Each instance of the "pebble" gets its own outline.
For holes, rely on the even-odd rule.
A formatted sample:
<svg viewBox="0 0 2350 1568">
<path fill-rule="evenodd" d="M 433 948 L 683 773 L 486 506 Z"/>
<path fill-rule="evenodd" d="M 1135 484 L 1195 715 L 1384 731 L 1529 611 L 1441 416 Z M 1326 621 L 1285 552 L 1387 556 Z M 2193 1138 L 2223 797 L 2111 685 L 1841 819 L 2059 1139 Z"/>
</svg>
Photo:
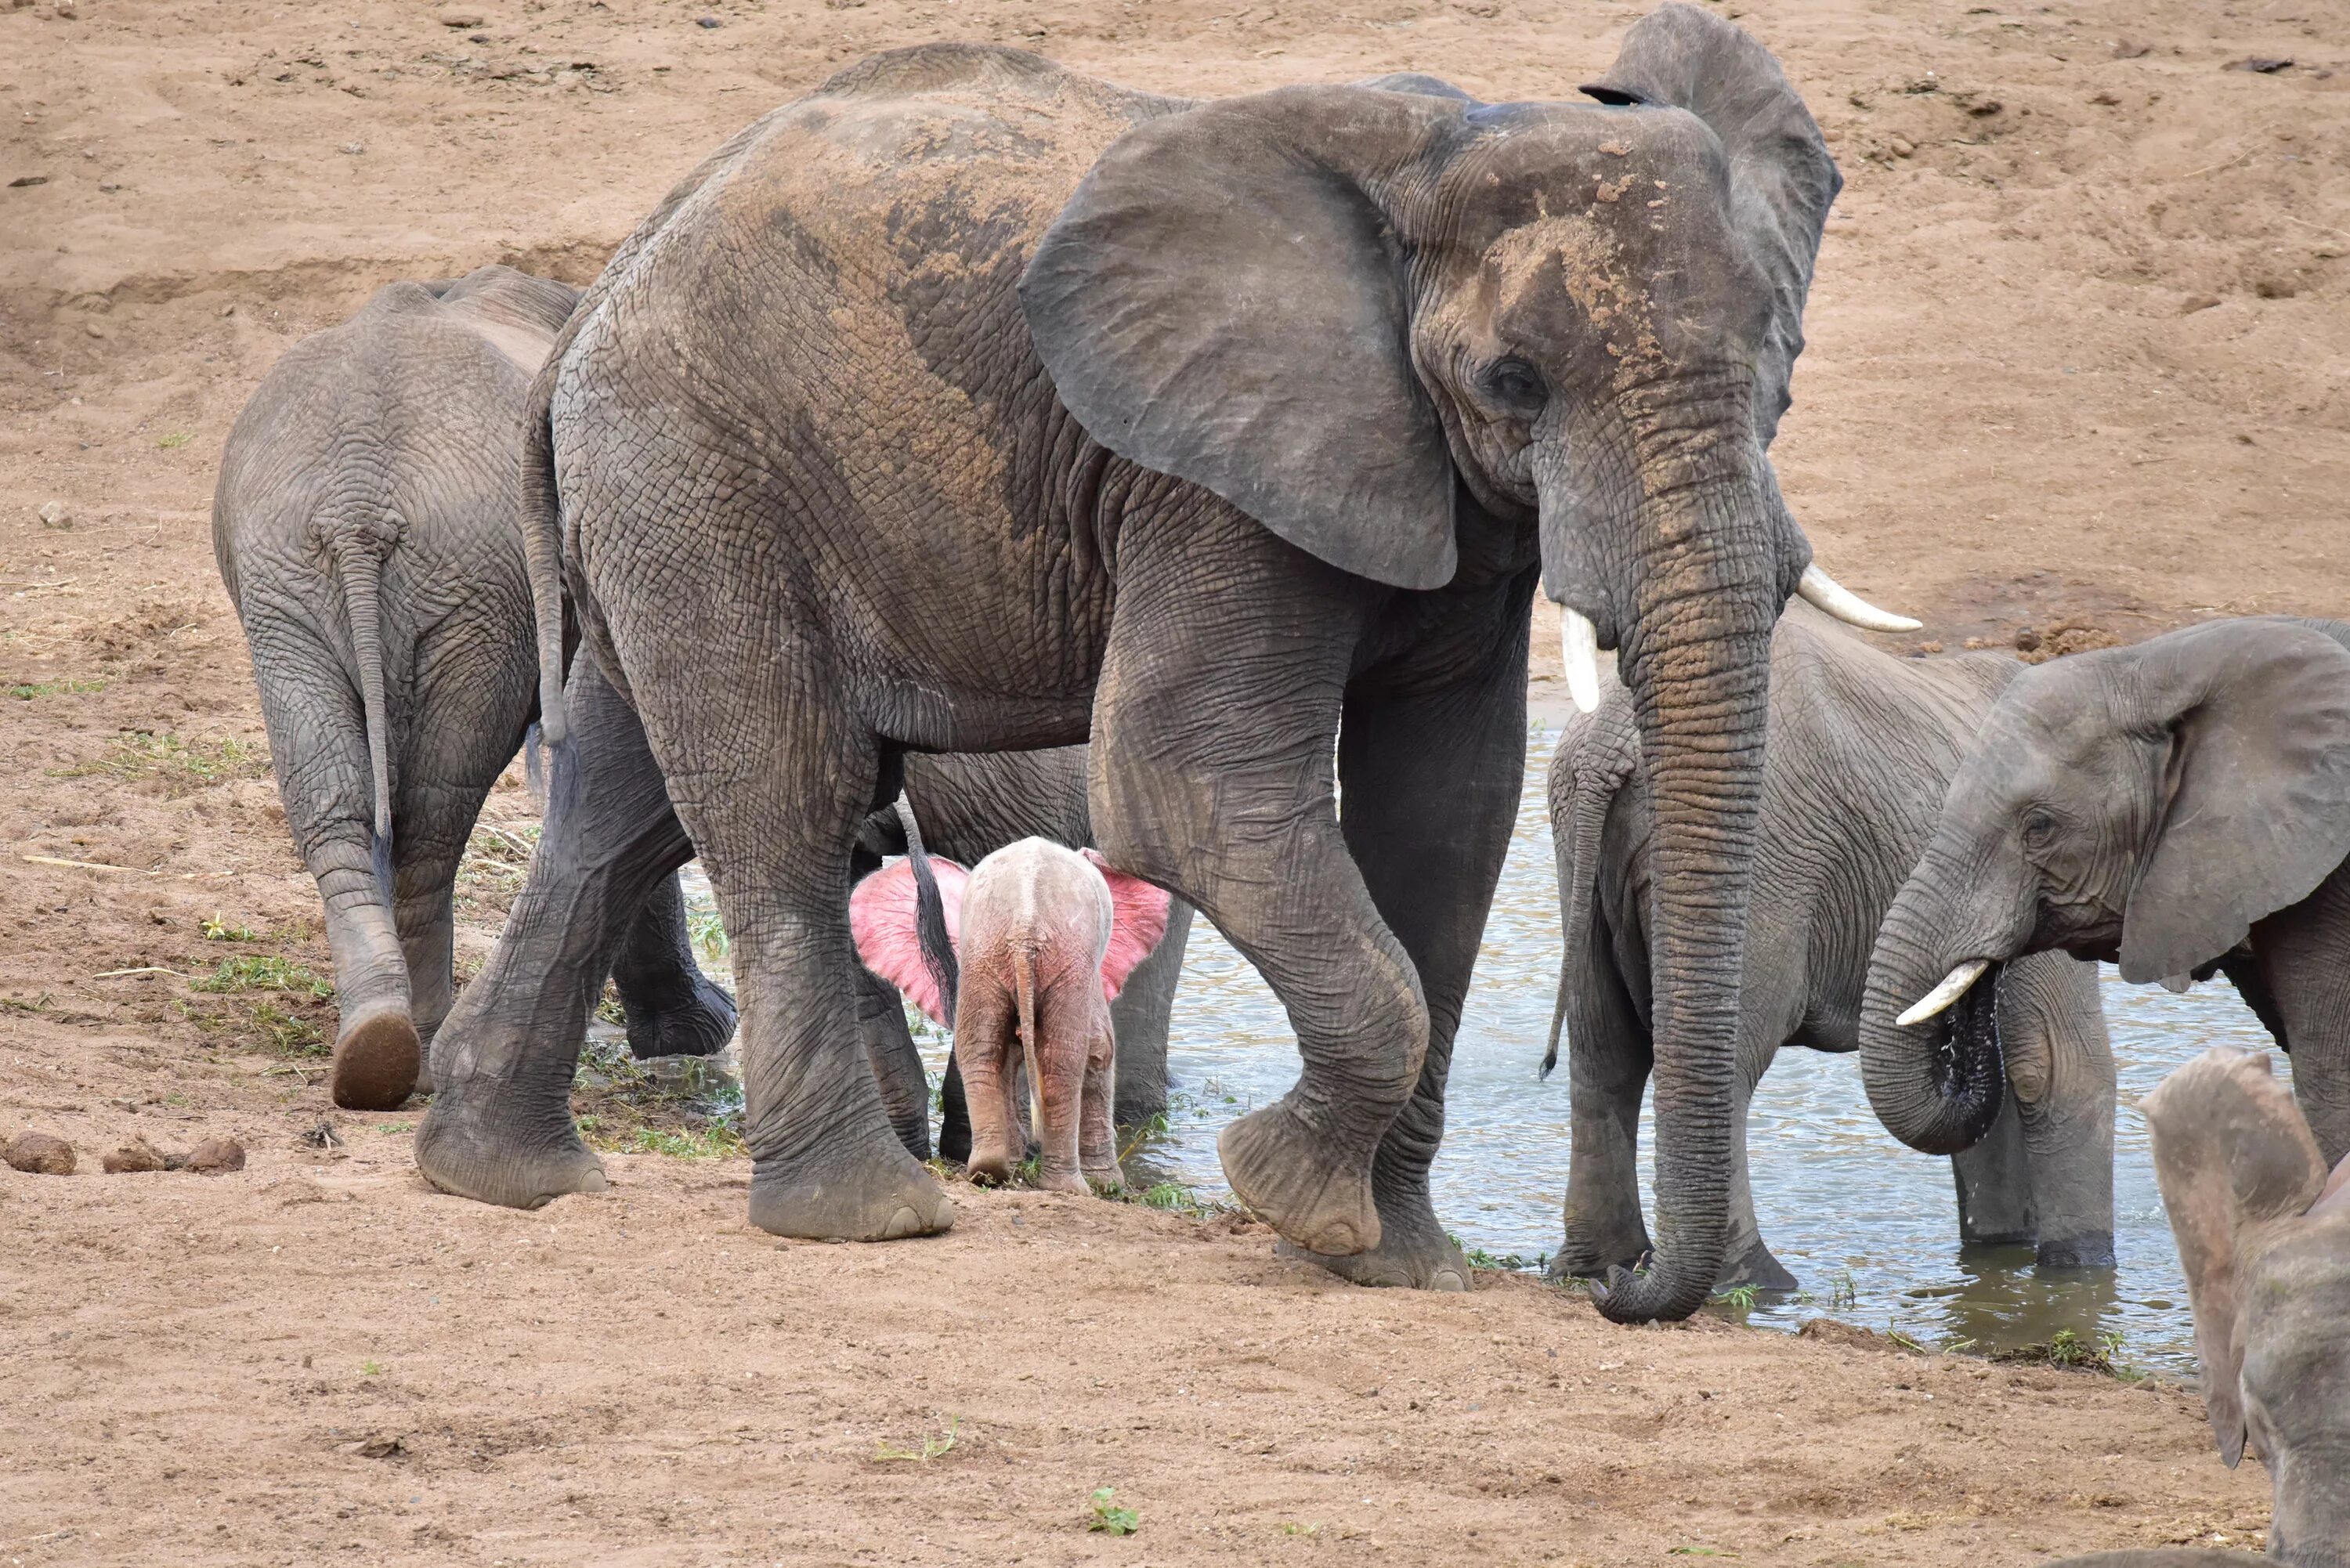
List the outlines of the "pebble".
<svg viewBox="0 0 2350 1568">
<path fill-rule="evenodd" d="M 481 12 L 459 8 L 450 8 L 438 12 L 435 18 L 442 26 L 453 29 L 478 27 L 484 24 L 484 18 Z"/>
<path fill-rule="evenodd" d="M 104 339 L 110 336 L 109 330 L 104 323 L 95 319 L 91 319 L 85 322 L 86 333 L 92 338 Z"/>
<path fill-rule="evenodd" d="M 2189 315 L 2218 306 L 2222 303 L 2218 296 L 2207 294 L 2199 294 L 2189 296 L 2180 306 L 2179 314 Z"/>
<path fill-rule="evenodd" d="M 76 1156 L 70 1145 L 55 1136 L 35 1131 L 21 1132 L 0 1154 L 11 1168 L 23 1173 L 68 1176 L 76 1172 Z"/>
<path fill-rule="evenodd" d="M 241 1144 L 231 1138 L 216 1137 L 201 1142 L 188 1156 L 187 1168 L 203 1174 L 220 1174 L 244 1169 L 245 1163 L 245 1152 Z"/>
<path fill-rule="evenodd" d="M 37 515 L 43 525 L 54 529 L 68 529 L 71 524 L 71 514 L 63 502 L 58 500 L 52 500 L 43 504 L 37 510 Z"/>
<path fill-rule="evenodd" d="M 103 1169 L 109 1174 L 153 1172 L 166 1168 L 165 1157 L 141 1136 L 135 1136 L 131 1140 L 103 1158 Z"/>
<path fill-rule="evenodd" d="M 1897 136 L 1890 139 L 1889 148 L 1895 156 L 1907 159 L 1915 153 L 1915 146 L 1906 139 Z"/>
</svg>

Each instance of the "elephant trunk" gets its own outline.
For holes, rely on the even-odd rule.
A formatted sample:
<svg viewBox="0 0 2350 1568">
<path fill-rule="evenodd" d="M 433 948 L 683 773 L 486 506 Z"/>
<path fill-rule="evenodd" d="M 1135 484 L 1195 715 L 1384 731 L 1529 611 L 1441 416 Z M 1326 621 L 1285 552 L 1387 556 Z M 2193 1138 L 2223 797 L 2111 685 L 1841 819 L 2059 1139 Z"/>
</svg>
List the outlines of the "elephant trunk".
<svg viewBox="0 0 2350 1568">
<path fill-rule="evenodd" d="M 2001 1110 L 2006 1077 L 1998 1030 L 1999 963 L 1994 962 L 1951 1003 L 1933 1016 L 1906 1027 L 1897 1020 L 1974 953 L 1951 958 L 1951 937 L 1960 925 L 1936 888 L 1937 858 L 1930 853 L 1884 918 L 1873 955 L 1861 1012 L 1859 1043 L 1865 1083 L 1873 1110 L 1892 1135 L 1924 1153 L 1951 1156 L 1971 1147 L 1988 1133 Z"/>
<path fill-rule="evenodd" d="M 1742 938 L 1762 776 L 1772 629 L 1807 555 L 1799 534 L 1789 534 L 1766 468 L 1692 473 L 1684 427 L 1679 461 L 1642 464 L 1645 475 L 1662 471 L 1677 483 L 1644 484 L 1639 532 L 1642 554 L 1619 613 L 1619 660 L 1645 761 L 1652 815 L 1652 1022 L 1656 1129 L 1657 1247 L 1650 1268 L 1639 1276 L 1618 1275 L 1598 1299 L 1602 1314 L 1619 1323 L 1687 1317 L 1708 1298 L 1719 1274 L 1729 1227 Z"/>
</svg>

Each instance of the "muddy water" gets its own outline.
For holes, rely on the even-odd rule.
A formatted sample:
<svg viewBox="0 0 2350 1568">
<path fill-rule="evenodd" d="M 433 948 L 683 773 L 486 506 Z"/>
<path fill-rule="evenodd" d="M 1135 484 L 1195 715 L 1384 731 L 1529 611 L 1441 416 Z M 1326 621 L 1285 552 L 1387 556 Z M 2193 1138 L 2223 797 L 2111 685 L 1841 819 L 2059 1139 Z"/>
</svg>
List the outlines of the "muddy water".
<svg viewBox="0 0 2350 1568">
<path fill-rule="evenodd" d="M 1783 1052 L 1756 1095 L 1749 1131 L 1756 1205 L 1763 1236 L 1804 1287 L 1795 1298 L 1761 1301 L 1749 1321 L 1788 1327 L 1824 1312 L 1873 1327 L 1895 1326 L 1929 1345 L 1970 1339 L 1990 1349 L 2044 1342 L 2069 1326 L 2085 1345 L 2118 1331 L 2119 1360 L 2171 1375 L 2192 1371 L 2191 1327 L 2179 1267 L 2152 1175 L 2143 1119 L 2127 1107 L 2174 1066 L 2212 1043 L 2268 1045 L 2261 1028 L 2221 980 L 2183 995 L 2122 984 L 2108 968 L 2104 994 L 2122 1083 L 2117 1137 L 2116 1271 L 2040 1277 L 2027 1250 L 1960 1253 L 1950 1162 L 1910 1152 L 1878 1127 L 1867 1106 L 1856 1057 Z M 1555 998 L 1560 937 L 1552 847 L 1542 792 L 1555 732 L 1534 732 L 1519 819 L 1461 1031 L 1451 1080 L 1447 1136 L 1433 1175 L 1438 1211 L 1463 1243 L 1498 1256 L 1541 1259 L 1555 1246 L 1570 1148 L 1566 1073 L 1536 1078 Z M 1213 1139 L 1233 1114 L 1279 1096 L 1295 1076 L 1295 1042 L 1280 1007 L 1253 971 L 1204 921 L 1195 924 L 1170 1053 L 1180 1104 L 1173 1135 L 1157 1157 L 1206 1190 L 1222 1191 Z"/>
<path fill-rule="evenodd" d="M 2173 1067 L 2213 1043 L 2267 1048 L 2267 1036 L 2221 979 L 2182 995 L 2122 984 L 2108 967 L 2103 992 L 2119 1071 L 2115 1271 L 2042 1276 L 2026 1250 L 1960 1250 L 1949 1162 L 1908 1151 L 1877 1124 L 1866 1105 L 1856 1057 L 1785 1051 L 1756 1093 L 1749 1125 L 1753 1192 L 1763 1238 L 1804 1285 L 1796 1293 L 1758 1301 L 1748 1321 L 1787 1329 L 1822 1313 L 1943 1345 L 1968 1340 L 1985 1350 L 2043 1344 L 2067 1327 L 2087 1346 L 2117 1333 L 2116 1360 L 2168 1375 L 2192 1374 L 2192 1332 L 2179 1266 L 2151 1171 L 2144 1121 L 2129 1107 Z M 1554 1001 L 1560 938 L 1551 840 L 1542 791 L 1555 733 L 1534 730 L 1519 817 L 1458 1040 L 1450 1087 L 1447 1135 L 1433 1174 L 1437 1210 L 1465 1246 L 1536 1268 L 1555 1244 L 1569 1156 L 1567 1074 L 1537 1079 Z M 1137 1167 L 1174 1177 L 1209 1196 L 1225 1195 L 1214 1139 L 1230 1119 L 1285 1092 L 1298 1070 L 1293 1037 L 1282 1008 L 1251 967 L 1203 919 L 1194 924 L 1169 1053 L 1176 1098 L 1171 1128 Z M 928 1029 L 919 1039 L 934 1076 L 944 1066 L 946 1041 Z M 689 875 L 691 902 L 706 910 L 710 898 L 696 867 Z M 1644 1172 L 1653 1132 L 1644 1114 Z"/>
</svg>

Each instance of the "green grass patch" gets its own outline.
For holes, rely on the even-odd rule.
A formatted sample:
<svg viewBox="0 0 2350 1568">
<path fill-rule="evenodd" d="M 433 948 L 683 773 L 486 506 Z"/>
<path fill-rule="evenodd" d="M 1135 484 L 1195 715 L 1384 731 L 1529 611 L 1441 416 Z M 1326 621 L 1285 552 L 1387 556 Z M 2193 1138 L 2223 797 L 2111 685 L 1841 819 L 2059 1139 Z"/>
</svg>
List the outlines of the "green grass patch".
<svg viewBox="0 0 2350 1568">
<path fill-rule="evenodd" d="M 624 1043 L 591 1040 L 583 1049 L 572 1095 L 573 1110 L 583 1139 L 597 1152 L 643 1154 L 697 1159 L 737 1158 L 748 1154 L 742 1134 L 743 1109 L 740 1087 L 721 1067 L 712 1064 L 701 1071 L 663 1076 L 632 1057 Z"/>
<path fill-rule="evenodd" d="M 101 678 L 62 678 L 37 683 L 18 682 L 0 686 L 0 696 L 28 701 L 49 696 L 90 694 L 105 691 L 107 680 Z"/>
<path fill-rule="evenodd" d="M 304 992 L 320 1001 L 333 998 L 336 988 L 300 962 L 276 954 L 236 955 L 219 961 L 211 974 L 192 980 L 192 990 L 214 993 L 231 993 L 261 991 Z"/>
<path fill-rule="evenodd" d="M 455 888 L 456 904 L 465 911 L 503 915 L 520 888 L 542 829 L 536 823 L 504 824 L 477 820 L 460 861 Z"/>
<path fill-rule="evenodd" d="M 248 943 L 263 940 L 261 933 L 241 923 L 230 924 L 223 915 L 217 911 L 213 915 L 199 921 L 201 933 L 204 940 Z"/>
<path fill-rule="evenodd" d="M 234 780 L 266 776 L 271 764 L 265 748 L 231 737 L 190 739 L 168 733 L 128 730 L 119 734 L 102 757 L 50 772 L 50 776 L 65 778 L 104 776 L 133 783 L 150 781 L 161 782 L 167 794 L 176 798 Z"/>
<path fill-rule="evenodd" d="M 2046 1366 L 2100 1373 L 2127 1382 L 2142 1381 L 2147 1375 L 2118 1361 L 2125 1337 L 2120 1331 L 2108 1329 L 2095 1334 L 2094 1340 L 2085 1340 L 2074 1329 L 2059 1328 L 2048 1341 L 1994 1352 L 1990 1358 L 1996 1362 Z"/>
<path fill-rule="evenodd" d="M 1113 1488 L 1102 1487 L 1094 1490 L 1089 1497 L 1088 1531 L 1116 1536 L 1131 1535 L 1139 1530 L 1139 1512 L 1133 1508 L 1116 1505 Z"/>
<path fill-rule="evenodd" d="M 186 446 L 192 438 L 191 432 L 180 431 L 173 431 L 166 433 L 159 438 L 156 444 L 161 450 L 174 450 Z"/>
<path fill-rule="evenodd" d="M 958 1444 L 959 1417 L 951 1417 L 944 1431 L 937 1436 L 924 1435 L 915 1448 L 905 1448 L 884 1441 L 878 1444 L 874 1459 L 880 1462 L 908 1462 L 929 1463 L 953 1451 Z"/>
</svg>

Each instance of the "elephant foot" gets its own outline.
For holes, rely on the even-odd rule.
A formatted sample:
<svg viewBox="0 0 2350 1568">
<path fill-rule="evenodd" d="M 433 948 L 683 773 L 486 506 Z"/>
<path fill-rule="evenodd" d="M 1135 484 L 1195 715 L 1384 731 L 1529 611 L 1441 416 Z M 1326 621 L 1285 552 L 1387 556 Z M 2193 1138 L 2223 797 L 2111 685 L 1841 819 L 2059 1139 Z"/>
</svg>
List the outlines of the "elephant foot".
<svg viewBox="0 0 2350 1568">
<path fill-rule="evenodd" d="M 423 1049 L 420 1035 L 403 1007 L 391 1006 L 344 1022 L 334 1046 L 328 1083 L 333 1103 L 343 1109 L 378 1111 L 398 1108 L 414 1089 L 422 1065 Z"/>
<path fill-rule="evenodd" d="M 1357 1158 L 1333 1147 L 1334 1138 L 1305 1122 L 1287 1096 L 1229 1124 L 1219 1138 L 1219 1158 L 1232 1191 L 1251 1212 L 1306 1251 L 1331 1258 L 1371 1251 L 1380 1245 L 1382 1230 L 1369 1179 L 1370 1148 Z"/>
<path fill-rule="evenodd" d="M 639 1008 L 623 996 L 627 1036 L 632 1057 L 640 1060 L 661 1056 L 707 1056 L 722 1051 L 736 1032 L 737 1011 L 733 996 L 706 977 L 698 977 L 691 995 L 677 1006 Z"/>
<path fill-rule="evenodd" d="M 1085 1180 L 1095 1189 L 1115 1193 L 1126 1188 L 1126 1179 L 1121 1166 L 1114 1161 L 1105 1166 L 1087 1166 L 1084 1171 Z"/>
<path fill-rule="evenodd" d="M 759 1159 L 754 1165 L 750 1202 L 751 1223 L 772 1234 L 806 1239 L 879 1241 L 942 1232 L 951 1226 L 955 1213 L 951 1199 L 925 1168 L 906 1153 L 894 1136 L 880 1132 L 868 1142 L 845 1150 L 836 1147 L 799 1160 Z"/>
<path fill-rule="evenodd" d="M 1035 1187 L 1041 1190 L 1067 1193 L 1081 1196 L 1090 1196 L 1091 1189 L 1084 1177 L 1074 1171 L 1045 1172 L 1040 1169 L 1035 1182 Z"/>
<path fill-rule="evenodd" d="M 2044 1270 L 2113 1269 L 2116 1262 L 2111 1231 L 2095 1231 L 2057 1240 L 2043 1240 L 2036 1248 L 2035 1267 Z"/>
<path fill-rule="evenodd" d="M 1628 1230 L 1598 1231 L 1569 1228 L 1545 1267 L 1545 1276 L 1555 1282 L 1606 1279 L 1613 1269 L 1636 1270 L 1652 1250 L 1644 1228 L 1636 1225 Z"/>
<path fill-rule="evenodd" d="M 1381 1216 L 1380 1239 L 1372 1250 L 1349 1255 L 1326 1255 L 1304 1249 L 1284 1239 L 1275 1243 L 1276 1255 L 1314 1262 L 1353 1284 L 1460 1293 L 1470 1289 L 1470 1267 L 1462 1251 L 1443 1230 L 1423 1192 L 1415 1204 L 1393 1205 Z"/>
<path fill-rule="evenodd" d="M 505 1207 L 535 1210 L 560 1195 L 605 1191 L 608 1185 L 603 1165 L 579 1138 L 564 1101 L 556 1101 L 556 1119 L 552 1123 L 535 1096 L 527 1106 L 512 1086 L 477 1079 L 443 1085 L 415 1134 L 415 1157 L 425 1180 L 443 1191 Z"/>
<path fill-rule="evenodd" d="M 1766 1291 L 1791 1292 L 1798 1288 L 1799 1281 L 1770 1251 L 1758 1236 L 1741 1248 L 1734 1243 L 1727 1251 L 1724 1265 L 1715 1283 L 1716 1290 L 1738 1286 L 1749 1286 Z"/>
</svg>

